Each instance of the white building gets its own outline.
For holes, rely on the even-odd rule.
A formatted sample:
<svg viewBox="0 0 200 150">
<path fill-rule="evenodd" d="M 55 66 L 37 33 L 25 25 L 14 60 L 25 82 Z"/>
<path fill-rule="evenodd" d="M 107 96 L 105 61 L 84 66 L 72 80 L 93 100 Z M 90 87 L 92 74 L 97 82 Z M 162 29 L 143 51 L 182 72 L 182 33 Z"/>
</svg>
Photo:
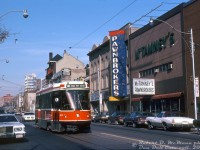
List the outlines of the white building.
<svg viewBox="0 0 200 150">
<path fill-rule="evenodd" d="M 29 74 L 25 76 L 25 91 L 32 91 L 36 90 L 37 86 L 36 85 L 37 81 L 36 78 L 36 74 L 32 73 L 33 74 Z"/>
</svg>

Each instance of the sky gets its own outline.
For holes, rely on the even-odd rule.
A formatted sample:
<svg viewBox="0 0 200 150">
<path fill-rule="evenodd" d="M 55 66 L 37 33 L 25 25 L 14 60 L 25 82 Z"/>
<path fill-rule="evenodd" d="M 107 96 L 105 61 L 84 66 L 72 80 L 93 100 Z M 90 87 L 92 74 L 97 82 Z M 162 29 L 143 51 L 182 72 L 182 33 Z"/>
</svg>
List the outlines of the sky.
<svg viewBox="0 0 200 150">
<path fill-rule="evenodd" d="M 0 0 L 0 27 L 9 31 L 10 35 L 3 43 L 0 43 L 0 97 L 10 94 L 14 96 L 23 91 L 25 75 L 34 73 L 38 76 L 36 77 L 44 79 L 46 74 L 45 69 L 48 68 L 49 52 L 52 52 L 54 57 L 57 54 L 63 56 L 64 50 L 84 63 L 85 65 L 89 63 L 89 59 L 87 55 L 94 44 L 100 44 L 103 42 L 103 38 L 108 35 L 110 30 L 111 31 L 119 29 L 129 22 L 134 23 L 132 27 L 141 27 L 148 24 L 150 16 L 158 17 L 183 2 L 188 2 L 188 0 Z M 23 13 L 18 11 L 26 10 L 27 9 L 29 15 L 27 19 L 23 18 Z M 5 60 L 10 61 L 7 64 Z M 146 17 L 141 17 L 147 15 Z"/>
</svg>

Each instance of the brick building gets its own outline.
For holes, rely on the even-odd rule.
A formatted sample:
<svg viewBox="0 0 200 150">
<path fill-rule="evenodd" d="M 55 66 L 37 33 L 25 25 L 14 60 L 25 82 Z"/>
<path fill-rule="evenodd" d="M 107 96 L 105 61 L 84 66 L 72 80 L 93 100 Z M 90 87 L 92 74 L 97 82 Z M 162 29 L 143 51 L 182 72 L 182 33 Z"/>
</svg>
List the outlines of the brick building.
<svg viewBox="0 0 200 150">
<path fill-rule="evenodd" d="M 192 66 L 190 42 L 190 33 L 187 32 L 192 28 L 194 32 L 193 36 L 195 44 L 199 44 L 200 24 L 198 21 L 200 14 L 199 8 L 200 4 L 200 1 L 189 1 L 191 2 L 181 4 L 176 7 L 163 15 L 155 19 L 153 26 L 149 24 L 130 35 L 130 45 L 131 49 L 130 53 L 131 59 L 131 79 L 135 78 L 138 79 L 155 79 L 155 95 L 135 94 L 133 90 L 131 91 L 132 103 L 132 110 L 143 111 L 149 111 L 155 113 L 155 114 L 161 111 L 178 111 L 183 113 L 187 116 L 194 117 L 194 108 L 193 83 L 191 78 L 192 76 Z M 196 77 L 199 77 L 199 73 L 200 67 L 198 57 L 200 52 L 198 47 L 196 47 L 195 54 L 195 65 Z M 199 97 L 197 97 L 198 113 L 200 109 Z"/>
</svg>

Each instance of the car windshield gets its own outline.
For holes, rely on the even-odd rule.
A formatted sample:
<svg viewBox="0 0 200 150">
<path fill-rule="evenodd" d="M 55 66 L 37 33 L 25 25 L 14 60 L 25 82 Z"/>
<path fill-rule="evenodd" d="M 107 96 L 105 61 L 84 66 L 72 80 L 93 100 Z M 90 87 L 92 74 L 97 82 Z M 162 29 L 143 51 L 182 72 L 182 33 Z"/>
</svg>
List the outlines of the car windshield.
<svg viewBox="0 0 200 150">
<path fill-rule="evenodd" d="M 109 115 L 109 113 L 107 112 L 101 112 L 101 115 Z"/>
<path fill-rule="evenodd" d="M 174 112 L 169 113 L 171 112 L 167 113 L 166 114 L 165 112 L 164 117 L 177 117 L 184 116 L 182 114 Z"/>
<path fill-rule="evenodd" d="M 88 90 L 71 90 L 67 91 L 67 96 L 70 101 L 74 101 L 73 102 L 75 106 L 74 107 L 78 110 L 86 110 L 90 109 L 90 102 L 88 92 Z"/>
<path fill-rule="evenodd" d="M 0 122 L 18 122 L 18 120 L 13 116 L 0 116 Z"/>
<path fill-rule="evenodd" d="M 149 113 L 141 113 L 140 116 L 148 117 L 149 116 L 153 116 L 153 114 Z"/>
<path fill-rule="evenodd" d="M 24 113 L 24 115 L 34 115 L 34 113 Z"/>
</svg>

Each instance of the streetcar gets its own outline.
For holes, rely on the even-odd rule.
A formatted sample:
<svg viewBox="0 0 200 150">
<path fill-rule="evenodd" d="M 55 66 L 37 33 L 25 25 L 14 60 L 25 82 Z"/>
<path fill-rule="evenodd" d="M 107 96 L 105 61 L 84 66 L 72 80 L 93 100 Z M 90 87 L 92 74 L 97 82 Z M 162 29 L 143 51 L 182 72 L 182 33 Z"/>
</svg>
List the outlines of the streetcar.
<svg viewBox="0 0 200 150">
<path fill-rule="evenodd" d="M 42 89 L 36 93 L 35 119 L 35 122 L 38 127 L 41 128 L 48 130 L 57 132 L 72 131 L 74 132 L 83 129 L 90 129 L 91 119 L 90 103 L 89 96 L 89 87 L 87 82 L 83 81 L 65 81 L 67 82 L 58 83 L 54 83 L 47 87 Z"/>
</svg>

